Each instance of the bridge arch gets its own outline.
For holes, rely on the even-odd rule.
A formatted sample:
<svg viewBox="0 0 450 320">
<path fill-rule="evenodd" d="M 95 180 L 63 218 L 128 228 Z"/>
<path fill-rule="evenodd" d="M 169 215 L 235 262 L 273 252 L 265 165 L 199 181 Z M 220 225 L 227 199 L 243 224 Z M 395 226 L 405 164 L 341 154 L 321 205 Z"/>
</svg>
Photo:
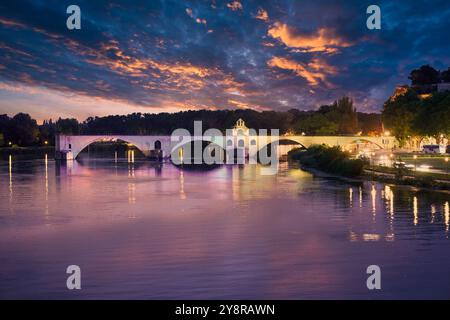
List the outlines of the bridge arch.
<svg viewBox="0 0 450 320">
<path fill-rule="evenodd" d="M 375 145 L 380 150 L 384 149 L 384 146 L 375 141 L 370 140 L 372 139 L 364 138 L 357 138 L 359 139 L 354 139 L 350 141 L 349 142 L 344 144 L 344 146 L 348 146 L 354 144 L 358 144 L 358 142 L 361 142 L 368 143 L 371 145 Z"/>
<path fill-rule="evenodd" d="M 258 146 L 258 152 L 263 149 L 269 145 L 275 143 L 273 142 L 277 142 L 280 146 L 280 142 L 284 143 L 289 142 L 293 142 L 293 145 L 299 145 L 304 148 L 306 149 L 310 146 L 307 146 L 305 142 L 301 141 L 302 140 L 296 137 L 279 137 L 278 139 L 274 139 L 269 141 L 268 142 Z"/>
<path fill-rule="evenodd" d="M 71 150 L 73 155 L 73 159 L 77 159 L 81 152 L 86 149 L 86 148 L 92 144 L 100 142 L 117 142 L 121 141 L 129 144 L 132 145 L 138 149 L 141 153 L 145 155 L 145 150 L 140 146 L 138 142 L 132 140 L 134 139 L 129 139 L 121 137 L 120 138 L 116 137 L 112 137 L 102 136 L 92 137 L 86 136 L 86 138 L 81 141 L 77 142 L 75 141 L 71 143 Z"/>
<path fill-rule="evenodd" d="M 274 142 L 278 143 L 278 146 L 288 145 L 291 146 L 293 145 L 300 146 L 300 148 L 307 149 L 307 147 L 303 141 L 302 142 L 300 138 L 294 137 L 284 137 L 282 136 L 277 139 L 274 139 L 263 144 L 258 146 L 257 150 L 256 151 L 256 156 L 260 157 L 259 156 L 260 152 L 264 150 L 266 148 L 271 147 L 271 146 Z M 278 150 L 283 154 L 279 155 L 280 156 L 286 155 L 282 153 L 287 153 L 289 148 L 286 148 L 286 150 L 280 150 L 280 146 Z"/>
<path fill-rule="evenodd" d="M 170 158 L 173 163 L 172 154 L 176 154 L 183 159 L 187 156 L 190 156 L 191 160 L 196 160 L 193 158 L 194 154 L 194 143 L 200 141 L 202 144 L 202 157 L 206 149 L 209 148 L 211 157 L 216 157 L 216 149 L 219 148 L 224 158 L 226 155 L 226 149 L 224 141 L 222 138 L 216 139 L 214 137 L 200 136 L 198 137 L 189 137 L 189 140 L 181 144 L 172 147 Z M 184 153 L 189 146 L 189 154 Z"/>
</svg>

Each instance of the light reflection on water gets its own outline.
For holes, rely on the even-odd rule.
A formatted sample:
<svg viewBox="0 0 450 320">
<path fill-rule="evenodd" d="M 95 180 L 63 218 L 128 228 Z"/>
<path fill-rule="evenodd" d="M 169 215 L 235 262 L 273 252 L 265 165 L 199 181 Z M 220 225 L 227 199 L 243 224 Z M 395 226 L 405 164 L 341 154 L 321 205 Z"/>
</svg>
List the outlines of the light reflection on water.
<svg viewBox="0 0 450 320">
<path fill-rule="evenodd" d="M 14 161 L 13 157 L 0 163 L 0 183 L 0 298 L 257 298 L 448 298 L 450 287 L 446 270 L 450 267 L 449 246 L 449 194 L 367 182 L 360 184 L 316 177 L 283 162 L 276 176 L 260 176 L 260 166 L 226 166 L 206 171 L 181 170 L 169 164 L 153 164 L 136 160 L 130 154 L 128 161 L 95 161 L 56 163 L 47 157 L 42 160 Z M 65 267 L 76 263 L 83 269 L 82 291 L 76 292 L 65 290 Z M 366 269 L 372 263 L 382 267 L 382 291 L 375 293 L 365 289 Z"/>
</svg>

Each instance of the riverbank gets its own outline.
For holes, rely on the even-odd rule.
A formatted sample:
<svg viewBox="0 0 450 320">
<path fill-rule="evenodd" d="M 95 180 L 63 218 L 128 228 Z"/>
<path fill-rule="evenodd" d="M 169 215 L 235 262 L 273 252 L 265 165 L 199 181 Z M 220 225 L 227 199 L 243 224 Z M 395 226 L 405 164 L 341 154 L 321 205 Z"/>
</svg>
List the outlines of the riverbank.
<svg viewBox="0 0 450 320">
<path fill-rule="evenodd" d="M 397 184 L 437 190 L 450 190 L 450 175 L 442 173 L 420 172 L 408 170 L 400 172 L 399 169 L 380 166 L 366 166 L 364 170 L 362 177 L 366 179 L 369 179 L 387 183 Z"/>
<path fill-rule="evenodd" d="M 35 159 L 42 158 L 46 155 L 53 157 L 55 150 L 55 146 L 42 146 L 38 147 L 12 147 L 0 148 L 0 159 L 8 159 L 10 155 L 19 159 L 23 158 L 30 159 Z"/>
<path fill-rule="evenodd" d="M 337 148 L 333 148 L 322 146 L 315 146 L 306 150 L 294 150 L 288 154 L 290 160 L 297 161 L 299 166 L 303 169 L 324 176 L 324 174 L 334 178 L 341 178 L 352 182 L 368 180 L 382 182 L 391 184 L 408 186 L 436 190 L 443 190 L 450 191 L 450 175 L 444 173 L 426 172 L 411 170 L 404 168 L 400 169 L 383 166 L 379 166 L 371 165 L 364 161 L 356 159 L 350 159 L 350 155 Z"/>
<path fill-rule="evenodd" d="M 315 168 L 328 173 L 349 177 L 359 177 L 363 172 L 365 161 L 358 159 L 351 159 L 349 154 L 343 151 L 338 147 L 330 147 L 323 145 L 314 145 L 305 150 L 297 149 L 291 150 L 288 154 L 288 159 L 300 161 L 303 166 Z"/>
</svg>

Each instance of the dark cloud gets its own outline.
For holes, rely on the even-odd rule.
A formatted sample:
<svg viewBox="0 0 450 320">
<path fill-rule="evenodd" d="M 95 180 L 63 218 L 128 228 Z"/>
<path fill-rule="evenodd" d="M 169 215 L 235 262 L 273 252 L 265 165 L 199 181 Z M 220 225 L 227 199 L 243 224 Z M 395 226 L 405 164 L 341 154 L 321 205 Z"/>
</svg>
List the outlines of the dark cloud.
<svg viewBox="0 0 450 320">
<path fill-rule="evenodd" d="M 345 94 L 354 98 L 359 108 L 368 111 L 379 110 L 395 85 L 406 83 L 408 71 L 428 62 L 439 68 L 447 68 L 450 64 L 450 36 L 450 7 L 447 1 L 434 1 L 432 5 L 427 1 L 377 1 L 382 10 L 382 30 L 370 31 L 365 26 L 368 1 L 161 1 L 76 1 L 82 11 L 82 30 L 67 31 L 65 9 L 74 1 L 58 1 L 21 0 L 4 2 L 0 6 L 0 82 L 12 87 L 16 84 L 126 103 L 133 106 L 156 110 L 192 108 L 247 108 L 284 110 L 290 108 L 310 109 L 331 101 Z M 6 104 L 0 103 L 0 112 L 13 112 L 4 109 Z M 4 97 L 12 97 L 9 91 Z"/>
</svg>

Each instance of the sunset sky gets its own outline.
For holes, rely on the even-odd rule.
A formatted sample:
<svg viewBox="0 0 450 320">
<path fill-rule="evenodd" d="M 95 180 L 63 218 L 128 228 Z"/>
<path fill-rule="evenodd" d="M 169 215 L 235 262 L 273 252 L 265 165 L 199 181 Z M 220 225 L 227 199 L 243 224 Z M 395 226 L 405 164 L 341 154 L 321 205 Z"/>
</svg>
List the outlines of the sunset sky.
<svg viewBox="0 0 450 320">
<path fill-rule="evenodd" d="M 423 64 L 430 64 L 439 69 L 446 69 L 450 64 L 450 12 L 447 0 L 425 1 L 319 1 L 173 1 L 153 0 L 141 1 L 19 0 L 0 2 L 0 113 L 27 112 L 39 120 L 62 117 L 75 117 L 83 121 L 88 116 L 137 112 L 171 112 L 183 110 L 248 108 L 262 110 L 314 109 L 347 94 L 354 99 L 359 111 L 378 111 L 397 84 L 408 84 L 407 73 Z M 382 9 L 382 30 L 366 29 L 366 7 L 377 3 Z M 82 14 L 81 30 L 67 30 L 66 25 L 66 7 L 71 4 L 79 4 Z"/>
</svg>

